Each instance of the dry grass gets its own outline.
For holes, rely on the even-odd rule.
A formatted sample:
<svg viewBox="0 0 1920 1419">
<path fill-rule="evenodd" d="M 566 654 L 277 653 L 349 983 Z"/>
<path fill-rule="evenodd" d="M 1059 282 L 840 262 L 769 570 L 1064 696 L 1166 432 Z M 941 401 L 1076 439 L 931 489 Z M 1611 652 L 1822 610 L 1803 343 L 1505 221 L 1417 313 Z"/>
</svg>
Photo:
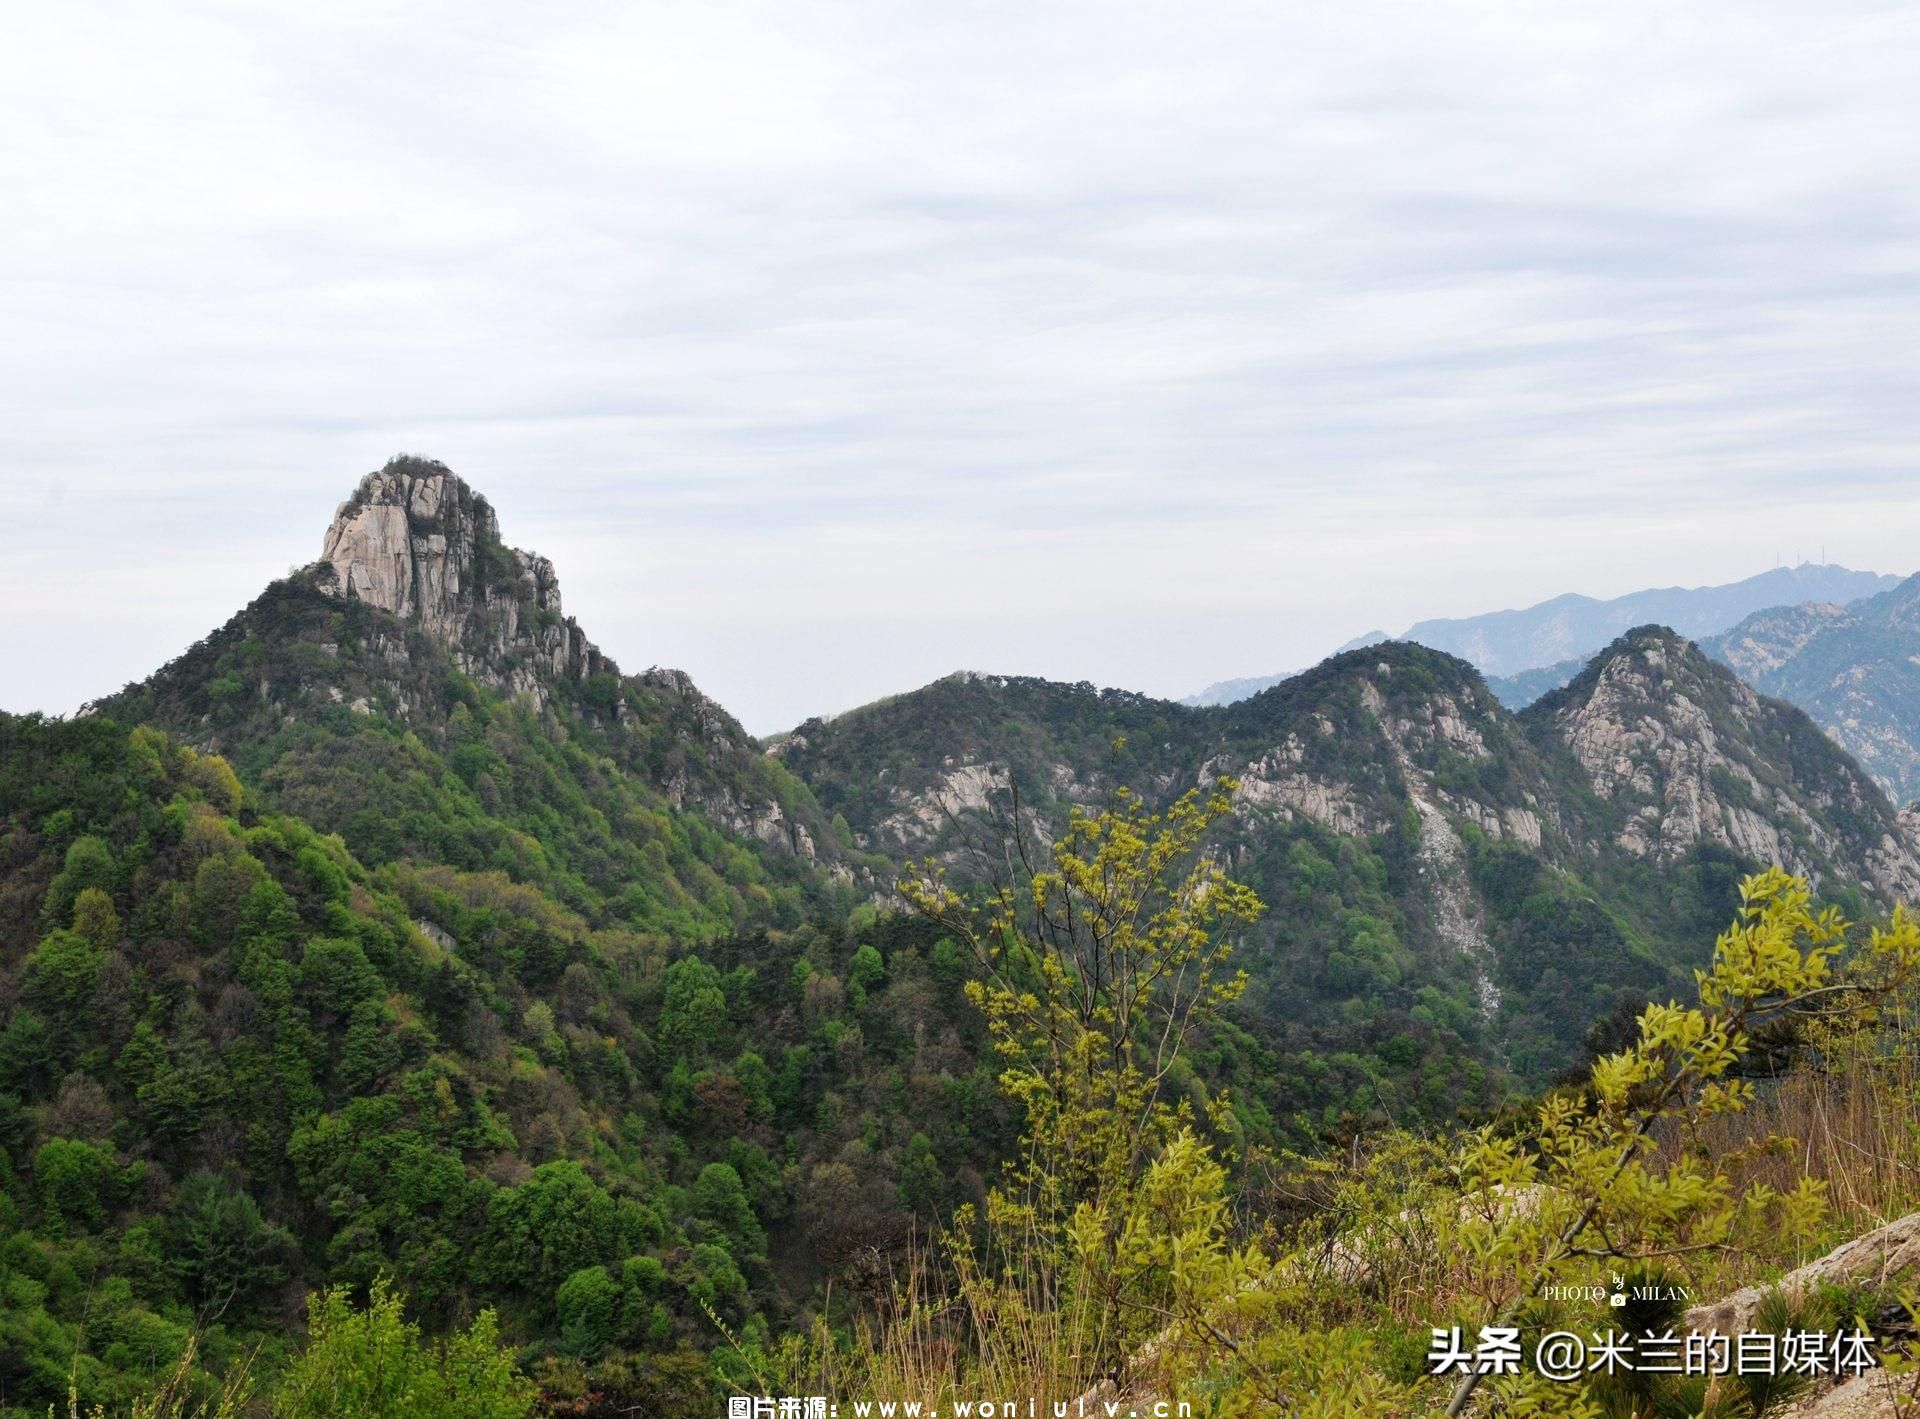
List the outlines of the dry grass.
<svg viewBox="0 0 1920 1419">
<path fill-rule="evenodd" d="M 1096 1378 L 1089 1356 L 1099 1353 L 1098 1318 L 1092 1308 L 1057 1298 L 1039 1267 L 1023 1275 L 1010 1273 L 990 1282 L 980 1275 L 972 1258 L 962 1252 L 944 1259 L 931 1252 L 916 1253 L 909 1261 L 890 1310 L 862 1335 L 854 1367 L 866 1392 L 920 1400 L 941 1407 L 956 1399 L 1010 1395 L 1041 1400 L 1077 1398 Z"/>
<path fill-rule="evenodd" d="M 1778 1256 L 1752 1250 L 1690 1256 L 1684 1269 L 1702 1300 L 1801 1263 L 1835 1244 L 1920 1209 L 1920 1036 L 1891 1024 L 1875 1033 L 1823 1040 L 1781 1078 L 1758 1082 L 1748 1111 L 1710 1119 L 1690 1134 L 1661 1140 L 1669 1158 L 1691 1151 L 1710 1159 L 1740 1194 L 1764 1186 L 1784 1195 L 1810 1177 L 1824 1184 L 1831 1217 L 1823 1235 L 1801 1251 L 1783 1240 Z M 1378 1139 L 1342 1158 L 1305 1165 L 1285 1187 L 1292 1215 L 1275 1244 L 1271 1322 L 1305 1330 L 1345 1327 L 1422 1334 L 1458 1304 L 1469 1309 L 1486 1279 L 1433 1221 L 1464 1205 L 1449 1171 L 1450 1144 L 1401 1136 Z M 866 1332 L 853 1366 L 867 1392 L 940 1401 L 998 1393 L 1072 1398 L 1102 1378 L 1081 1357 L 1094 1352 L 1085 1317 L 1057 1307 L 1034 1278 L 1002 1277 L 994 1285 L 923 1255 L 908 1268 L 892 1314 Z M 1525 1205 L 1525 1199 L 1492 1199 L 1489 1206 Z"/>
<path fill-rule="evenodd" d="M 1837 1234 L 1849 1236 L 1880 1226 L 1920 1208 L 1920 1041 L 1902 1032 L 1835 1042 L 1819 1059 L 1757 1089 L 1754 1105 L 1744 1113 L 1712 1120 L 1693 1142 L 1719 1160 L 1738 1189 L 1764 1184 L 1785 1192 L 1809 1177 L 1825 1184 Z M 1769 1146 L 1769 1139 L 1785 1140 L 1787 1146 Z"/>
</svg>

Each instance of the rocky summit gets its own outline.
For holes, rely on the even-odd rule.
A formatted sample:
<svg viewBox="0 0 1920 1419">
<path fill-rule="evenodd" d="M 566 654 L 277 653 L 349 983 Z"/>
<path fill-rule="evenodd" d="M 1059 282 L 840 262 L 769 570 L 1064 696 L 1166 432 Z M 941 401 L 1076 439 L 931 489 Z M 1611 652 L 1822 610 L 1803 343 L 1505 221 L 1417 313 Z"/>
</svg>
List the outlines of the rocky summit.
<svg viewBox="0 0 1920 1419">
<path fill-rule="evenodd" d="M 1633 632 L 1564 688 L 1534 705 L 1529 717 L 1560 740 L 1580 765 L 1593 791 L 1615 816 L 1609 829 L 1616 845 L 1637 857 L 1674 861 L 1706 841 L 1753 861 L 1779 865 L 1819 880 L 1846 862 L 1887 901 L 1920 897 L 1920 861 L 1910 827 L 1872 781 L 1799 710 L 1761 695 L 1674 632 L 1650 626 Z"/>
<path fill-rule="evenodd" d="M 493 508 L 441 463 L 404 457 L 365 477 L 351 498 L 341 504 L 325 534 L 317 585 L 329 594 L 366 603 L 416 625 L 452 649 L 463 670 L 506 691 L 542 697 L 547 677 L 582 678 L 593 669 L 594 652 L 577 623 L 562 615 L 559 582 L 549 559 L 504 545 Z"/>
<path fill-rule="evenodd" d="M 493 506 L 442 463 L 403 455 L 363 478 L 324 530 L 319 560 L 267 588 L 251 605 L 153 676 L 92 708 L 126 722 L 149 723 L 228 756 L 276 803 L 342 835 L 366 859 L 446 856 L 448 823 L 460 823 L 462 863 L 498 865 L 523 877 L 577 879 L 576 899 L 607 909 L 601 893 L 623 893 L 633 920 L 725 922 L 796 914 L 797 893 L 851 871 L 831 825 L 803 789 L 721 708 L 676 669 L 625 674 L 562 609 L 559 579 L 549 559 L 505 544 Z M 786 892 L 761 893 L 769 871 Z"/>
</svg>

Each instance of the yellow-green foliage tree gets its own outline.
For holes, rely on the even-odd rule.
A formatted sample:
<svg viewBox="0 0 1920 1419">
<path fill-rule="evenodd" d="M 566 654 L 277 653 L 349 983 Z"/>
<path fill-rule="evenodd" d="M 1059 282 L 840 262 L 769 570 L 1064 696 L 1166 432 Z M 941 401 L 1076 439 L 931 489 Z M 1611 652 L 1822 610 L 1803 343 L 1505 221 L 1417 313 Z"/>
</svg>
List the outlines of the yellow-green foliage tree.
<svg viewBox="0 0 1920 1419">
<path fill-rule="evenodd" d="M 1231 968 L 1232 945 L 1223 934 L 1254 919 L 1263 906 L 1203 850 L 1210 827 L 1231 809 L 1232 782 L 1223 780 L 1210 791 L 1194 790 L 1157 815 L 1126 789 L 1099 815 L 1074 811 L 1044 862 L 1033 861 L 1017 831 L 1002 879 L 967 899 L 931 864 L 901 885 L 907 899 L 971 947 L 982 972 L 967 991 L 986 1017 L 1001 1064 L 1000 1084 L 1025 1117 L 1020 1150 L 988 1197 L 984 1251 L 971 1245 L 972 1215 L 958 1219 L 959 1269 L 982 1330 L 1022 1329 L 1039 1313 L 1064 1322 L 1049 1346 L 1064 1352 L 1074 1382 L 1114 1369 L 1130 1348 L 1164 1325 L 1181 1299 L 1181 1265 L 1188 1251 L 1223 1248 L 1227 1222 L 1225 1175 L 1194 1131 L 1203 1126 L 1189 1097 L 1169 1097 L 1168 1079 L 1190 1035 L 1241 994 L 1245 977 Z"/>
<path fill-rule="evenodd" d="M 375 1282 L 365 1309 L 354 1307 L 344 1287 L 310 1296 L 308 1345 L 280 1384 L 273 1406 L 277 1419 L 524 1419 L 533 1409 L 536 1388 L 517 1371 L 511 1351 L 500 1344 L 492 1311 L 482 1311 L 468 1328 L 437 1344 L 424 1341 L 417 1326 L 404 1318 L 401 1297 L 382 1279 Z"/>
<path fill-rule="evenodd" d="M 1734 1072 L 1751 1050 L 1755 1030 L 1783 1018 L 1870 1025 L 1920 968 L 1920 929 L 1900 908 L 1849 956 L 1849 925 L 1836 907 L 1815 911 L 1807 882 L 1774 868 L 1743 881 L 1740 914 L 1718 940 L 1709 969 L 1697 972 L 1698 1005 L 1650 1005 L 1641 1016 L 1635 1044 L 1595 1062 L 1585 1091 L 1552 1095 L 1542 1103 L 1532 1135 L 1516 1139 L 1485 1131 L 1469 1141 L 1459 1164 L 1467 1195 L 1455 1241 L 1471 1262 L 1471 1287 L 1493 1324 L 1510 1323 L 1554 1280 L 1591 1277 L 1597 1266 L 1645 1265 L 1701 1253 L 1724 1253 L 1814 1233 L 1825 1209 L 1820 1187 L 1808 1179 L 1792 1194 L 1754 1186 L 1736 1195 L 1719 1159 L 1688 1143 L 1708 1119 L 1749 1108 L 1755 1085 Z M 1514 1403 L 1541 1408 L 1573 1397 L 1521 1379 L 1504 1386 Z M 1456 1385 L 1447 1413 L 1463 1414 L 1482 1378 L 1470 1373 Z"/>
</svg>

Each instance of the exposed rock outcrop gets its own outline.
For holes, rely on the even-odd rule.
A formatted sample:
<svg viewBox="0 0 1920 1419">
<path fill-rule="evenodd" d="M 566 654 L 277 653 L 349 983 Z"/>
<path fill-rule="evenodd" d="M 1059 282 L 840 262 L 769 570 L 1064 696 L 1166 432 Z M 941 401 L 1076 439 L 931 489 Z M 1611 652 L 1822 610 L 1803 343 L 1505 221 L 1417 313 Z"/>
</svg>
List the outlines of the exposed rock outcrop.
<svg viewBox="0 0 1920 1419">
<path fill-rule="evenodd" d="M 1717 659 L 1730 666 L 1749 683 L 1759 684 L 1765 676 L 1779 671 L 1819 637 L 1857 624 L 1858 618 L 1843 607 L 1829 603 L 1810 603 L 1798 606 L 1771 608 L 1754 614 L 1704 647 Z"/>
<path fill-rule="evenodd" d="M 910 847 L 931 842 L 945 823 L 963 814 L 986 812 L 997 795 L 1007 793 L 1012 782 L 1005 767 L 977 764 L 948 765 L 944 766 L 931 792 L 900 793 L 896 796 L 901 808 L 875 826 L 873 840 L 889 848 Z"/>
<path fill-rule="evenodd" d="M 1695 1307 L 1687 1311 L 1686 1324 L 1691 1331 L 1733 1334 L 1749 1328 L 1766 1293 L 1775 1289 L 1789 1296 L 1805 1295 L 1822 1286 L 1848 1287 L 1862 1284 L 1880 1292 L 1913 1286 L 1920 1278 L 1920 1211 L 1849 1241 L 1826 1255 L 1790 1273 L 1770 1287 L 1746 1287 L 1716 1302 Z"/>
<path fill-rule="evenodd" d="M 1657 861 L 1676 861 L 1700 842 L 1720 845 L 1755 861 L 1779 864 L 1818 883 L 1828 863 L 1851 861 L 1863 866 L 1872 885 L 1890 899 L 1920 899 L 1920 855 L 1880 789 L 1794 708 L 1763 697 L 1680 635 L 1650 626 L 1631 633 L 1566 687 L 1535 705 L 1587 775 L 1595 793 L 1616 809 L 1615 841 L 1627 852 Z"/>
<path fill-rule="evenodd" d="M 1498 964 L 1488 938 L 1483 910 L 1470 885 L 1467 858 L 1459 832 L 1435 799 L 1446 797 L 1416 764 L 1409 741 L 1446 746 L 1474 758 L 1489 757 L 1484 737 L 1463 718 L 1458 704 L 1445 694 L 1419 702 L 1419 715 L 1394 716 L 1377 686 L 1370 681 L 1362 687 L 1361 701 L 1378 721 L 1420 822 L 1419 869 L 1430 894 L 1435 928 L 1442 939 L 1466 958 L 1474 973 L 1475 996 L 1482 1015 L 1490 1021 L 1498 1012 L 1502 994 L 1492 976 Z M 1501 836 L 1500 817 L 1490 814 L 1485 821 L 1495 839 Z"/>
<path fill-rule="evenodd" d="M 594 669 L 595 653 L 578 624 L 563 615 L 558 581 L 550 560 L 504 545 L 493 508 L 445 466 L 428 460 L 402 457 L 364 478 L 351 499 L 341 504 L 325 535 L 319 571 L 321 588 L 343 599 L 358 599 L 412 623 L 453 649 L 465 673 L 506 692 L 543 700 L 545 675 L 581 678 Z"/>
<path fill-rule="evenodd" d="M 1808 1295 L 1823 1286 L 1846 1287 L 1864 1286 L 1881 1295 L 1911 1290 L 1920 1279 L 1920 1213 L 1914 1213 L 1859 1237 L 1791 1273 L 1770 1287 L 1746 1287 L 1714 1303 L 1691 1308 L 1684 1319 L 1690 1332 L 1735 1335 L 1751 1329 L 1765 1296 L 1775 1290 L 1791 1297 Z M 1787 1413 L 1814 1419 L 1892 1419 L 1899 1413 L 1898 1396 L 1913 1396 L 1913 1376 L 1897 1378 L 1875 1370 L 1834 1385 L 1821 1385 Z"/>
<path fill-rule="evenodd" d="M 1337 778 L 1305 771 L 1306 744 L 1298 733 L 1288 733 L 1283 741 L 1258 758 L 1236 767 L 1224 758 L 1209 759 L 1196 778 L 1198 786 L 1210 785 L 1220 774 L 1230 772 L 1239 784 L 1238 800 L 1247 807 L 1273 811 L 1287 817 L 1298 816 L 1342 834 L 1357 835 L 1383 831 L 1385 824 L 1349 783 Z M 1318 735 L 1332 734 L 1332 724 L 1322 719 L 1315 726 Z"/>
</svg>

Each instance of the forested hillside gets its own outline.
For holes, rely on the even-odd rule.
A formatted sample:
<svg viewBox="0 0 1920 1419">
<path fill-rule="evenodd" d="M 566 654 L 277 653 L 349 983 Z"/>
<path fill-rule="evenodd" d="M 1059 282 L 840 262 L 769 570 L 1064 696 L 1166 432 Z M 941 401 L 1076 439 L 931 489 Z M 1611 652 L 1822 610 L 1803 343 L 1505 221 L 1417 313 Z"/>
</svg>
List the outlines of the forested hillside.
<svg viewBox="0 0 1920 1419">
<path fill-rule="evenodd" d="M 590 919 L 538 886 L 496 870 L 396 861 L 370 869 L 337 838 L 262 805 L 221 760 L 99 717 L 68 723 L 0 718 L 0 997 L 10 1001 L 0 1040 L 0 1412 L 37 1415 L 63 1398 L 74 1362 L 82 1399 L 127 1397 L 201 1329 L 203 1362 L 216 1368 L 258 1344 L 277 1355 L 308 1286 L 391 1277 L 431 1327 L 494 1304 L 550 1389 L 621 1394 L 655 1412 L 704 1413 L 716 1315 L 751 1343 L 792 1320 L 828 1274 L 875 1279 L 859 1260 L 970 1194 L 1009 1138 L 1007 1114 L 977 1049 L 956 955 L 911 921 L 832 913 L 782 931 L 678 940 Z"/>
</svg>

